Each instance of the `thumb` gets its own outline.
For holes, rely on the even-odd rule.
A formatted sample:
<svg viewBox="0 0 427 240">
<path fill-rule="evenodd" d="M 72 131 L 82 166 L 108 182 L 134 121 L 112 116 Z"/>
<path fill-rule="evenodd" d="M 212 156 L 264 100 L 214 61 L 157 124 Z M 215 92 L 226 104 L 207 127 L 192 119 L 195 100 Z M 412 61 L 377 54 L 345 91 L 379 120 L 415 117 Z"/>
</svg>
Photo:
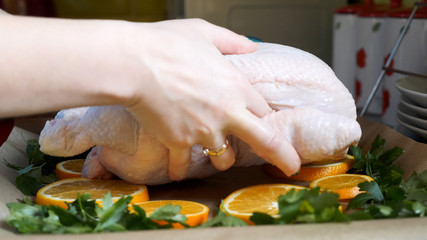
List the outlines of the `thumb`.
<svg viewBox="0 0 427 240">
<path fill-rule="evenodd" d="M 211 23 L 209 29 L 205 29 L 205 34 L 207 38 L 211 41 L 222 54 L 242 54 L 254 52 L 258 48 L 258 44 L 250 40 L 246 37 L 242 35 L 237 34 L 225 28 L 217 26 Z"/>
<path fill-rule="evenodd" d="M 222 29 L 225 31 L 230 33 L 229 34 L 219 35 L 215 36 L 215 37 L 212 42 L 218 49 L 222 54 L 241 54 L 250 53 L 256 51 L 258 47 L 258 44 L 250 40 L 246 37 L 241 35 L 239 35 L 226 29 Z"/>
</svg>

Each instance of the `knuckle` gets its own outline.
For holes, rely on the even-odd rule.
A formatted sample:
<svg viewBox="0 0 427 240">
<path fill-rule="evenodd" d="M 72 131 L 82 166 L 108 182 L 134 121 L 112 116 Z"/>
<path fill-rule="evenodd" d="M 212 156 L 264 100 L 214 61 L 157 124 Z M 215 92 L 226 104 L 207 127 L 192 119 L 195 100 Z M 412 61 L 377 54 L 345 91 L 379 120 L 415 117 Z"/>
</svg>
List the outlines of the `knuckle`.
<svg viewBox="0 0 427 240">
<path fill-rule="evenodd" d="M 269 138 L 265 145 L 264 144 L 263 151 L 266 152 L 275 152 L 279 150 L 283 143 L 283 138 L 279 135 L 275 133 L 273 133 Z"/>
<path fill-rule="evenodd" d="M 191 145 L 190 139 L 191 138 L 180 135 L 171 135 L 166 138 L 163 139 L 162 143 L 168 147 L 169 148 L 185 148 Z"/>
<path fill-rule="evenodd" d="M 200 18 L 190 18 L 185 20 L 187 21 L 187 22 L 195 27 L 196 27 L 200 28 L 209 23 L 205 20 Z"/>
<path fill-rule="evenodd" d="M 214 133 L 213 129 L 207 126 L 202 126 L 198 127 L 195 131 L 196 131 L 196 135 L 201 136 L 203 139 L 203 136 L 210 136 Z"/>
</svg>

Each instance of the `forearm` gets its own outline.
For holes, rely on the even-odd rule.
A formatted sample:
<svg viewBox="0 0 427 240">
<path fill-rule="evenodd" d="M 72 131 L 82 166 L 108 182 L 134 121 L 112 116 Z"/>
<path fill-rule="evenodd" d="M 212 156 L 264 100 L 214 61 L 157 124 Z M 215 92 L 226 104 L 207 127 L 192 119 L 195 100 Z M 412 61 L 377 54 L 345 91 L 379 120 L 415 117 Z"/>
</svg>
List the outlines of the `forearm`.
<svg viewBox="0 0 427 240">
<path fill-rule="evenodd" d="M 131 87 L 126 76 L 133 73 L 133 63 L 127 64 L 129 60 L 124 57 L 120 36 L 115 30 L 121 29 L 128 24 L 123 22 L 85 21 L 17 17 L 5 14 L 0 14 L 0 31 L 3 35 L 0 39 L 0 108 L 0 118 L 51 111 L 71 107 L 93 105 L 119 104 L 125 101 L 130 95 Z"/>
<path fill-rule="evenodd" d="M 199 144 L 211 149 L 221 146 L 228 135 L 232 134 L 248 143 L 256 153 L 278 166 L 288 175 L 295 173 L 301 164 L 296 151 L 282 135 L 277 133 L 261 119 L 272 111 L 265 100 L 250 84 L 247 78 L 221 54 L 244 54 L 257 50 L 257 45 L 246 38 L 201 20 L 179 20 L 149 24 L 114 21 L 42 19 L 0 15 L 0 118 L 30 114 L 81 106 L 123 104 L 144 128 L 144 133 L 152 134 L 169 149 L 168 173 L 171 179 L 182 179 L 189 165 L 192 145 Z M 226 169 L 234 163 L 234 154 L 231 150 L 222 156 L 212 156 L 213 165 L 219 169 Z"/>
</svg>

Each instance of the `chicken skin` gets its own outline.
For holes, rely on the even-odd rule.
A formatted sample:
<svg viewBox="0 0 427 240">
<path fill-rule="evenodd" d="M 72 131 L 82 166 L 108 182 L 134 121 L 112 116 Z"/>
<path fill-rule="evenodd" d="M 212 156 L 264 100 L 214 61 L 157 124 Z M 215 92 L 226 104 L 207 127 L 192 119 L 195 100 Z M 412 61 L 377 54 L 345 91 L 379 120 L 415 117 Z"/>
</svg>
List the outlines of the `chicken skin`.
<svg viewBox="0 0 427 240">
<path fill-rule="evenodd" d="M 258 50 L 250 54 L 230 55 L 224 56 L 242 72 L 246 75 L 251 84 L 264 98 L 274 111 L 262 119 L 278 132 L 287 138 L 297 151 L 303 163 L 343 157 L 351 144 L 356 145 L 361 136 L 361 130 L 356 118 L 356 108 L 353 98 L 328 65 L 312 54 L 292 47 L 269 43 L 260 43 Z M 172 182 L 168 177 L 168 149 L 144 129 L 123 106 L 98 106 L 61 110 L 53 120 L 47 121 L 39 139 L 42 151 L 47 154 L 57 156 L 74 156 L 92 148 L 86 159 L 82 175 L 91 178 L 110 178 L 115 175 L 129 182 L 152 185 Z M 186 178 L 201 178 L 209 176 L 217 172 L 208 157 L 204 156 L 200 145 L 192 146 L 191 161 Z M 250 166 L 262 164 L 266 161 L 255 155 L 244 141 L 232 136 L 228 136 L 228 141 L 236 156 L 235 166 Z"/>
</svg>

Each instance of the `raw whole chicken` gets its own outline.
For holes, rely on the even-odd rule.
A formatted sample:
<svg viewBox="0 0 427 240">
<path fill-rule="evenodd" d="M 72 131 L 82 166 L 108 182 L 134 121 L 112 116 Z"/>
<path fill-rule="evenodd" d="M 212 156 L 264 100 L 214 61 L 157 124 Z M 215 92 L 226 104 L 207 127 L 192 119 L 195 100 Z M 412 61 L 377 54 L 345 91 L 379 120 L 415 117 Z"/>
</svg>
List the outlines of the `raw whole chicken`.
<svg viewBox="0 0 427 240">
<path fill-rule="evenodd" d="M 287 138 L 295 148 L 302 159 L 302 163 L 342 157 L 347 151 L 350 144 L 357 144 L 361 135 L 361 130 L 356 118 L 356 108 L 352 96 L 327 65 L 314 55 L 292 47 L 268 43 L 260 43 L 258 50 L 252 53 L 240 55 L 229 55 L 225 57 L 245 74 L 253 86 L 266 100 L 274 111 L 263 119 Z M 146 133 L 144 127 L 140 125 L 124 107 L 118 106 L 99 106 L 69 109 L 60 111 L 54 120 L 47 121 L 39 139 L 42 151 L 47 154 L 57 156 L 75 156 L 93 147 L 86 159 L 82 175 L 91 178 L 110 178 L 115 175 L 129 182 L 152 185 L 170 182 L 167 172 L 168 166 L 168 149 L 154 137 Z M 209 176 L 217 172 L 208 158 L 203 155 L 201 145 L 195 145 L 192 149 L 190 166 L 186 178 L 200 178 Z M 229 135 L 229 143 L 236 155 L 235 166 L 249 166 L 266 163 L 250 150 L 249 146 L 239 139 Z"/>
</svg>

